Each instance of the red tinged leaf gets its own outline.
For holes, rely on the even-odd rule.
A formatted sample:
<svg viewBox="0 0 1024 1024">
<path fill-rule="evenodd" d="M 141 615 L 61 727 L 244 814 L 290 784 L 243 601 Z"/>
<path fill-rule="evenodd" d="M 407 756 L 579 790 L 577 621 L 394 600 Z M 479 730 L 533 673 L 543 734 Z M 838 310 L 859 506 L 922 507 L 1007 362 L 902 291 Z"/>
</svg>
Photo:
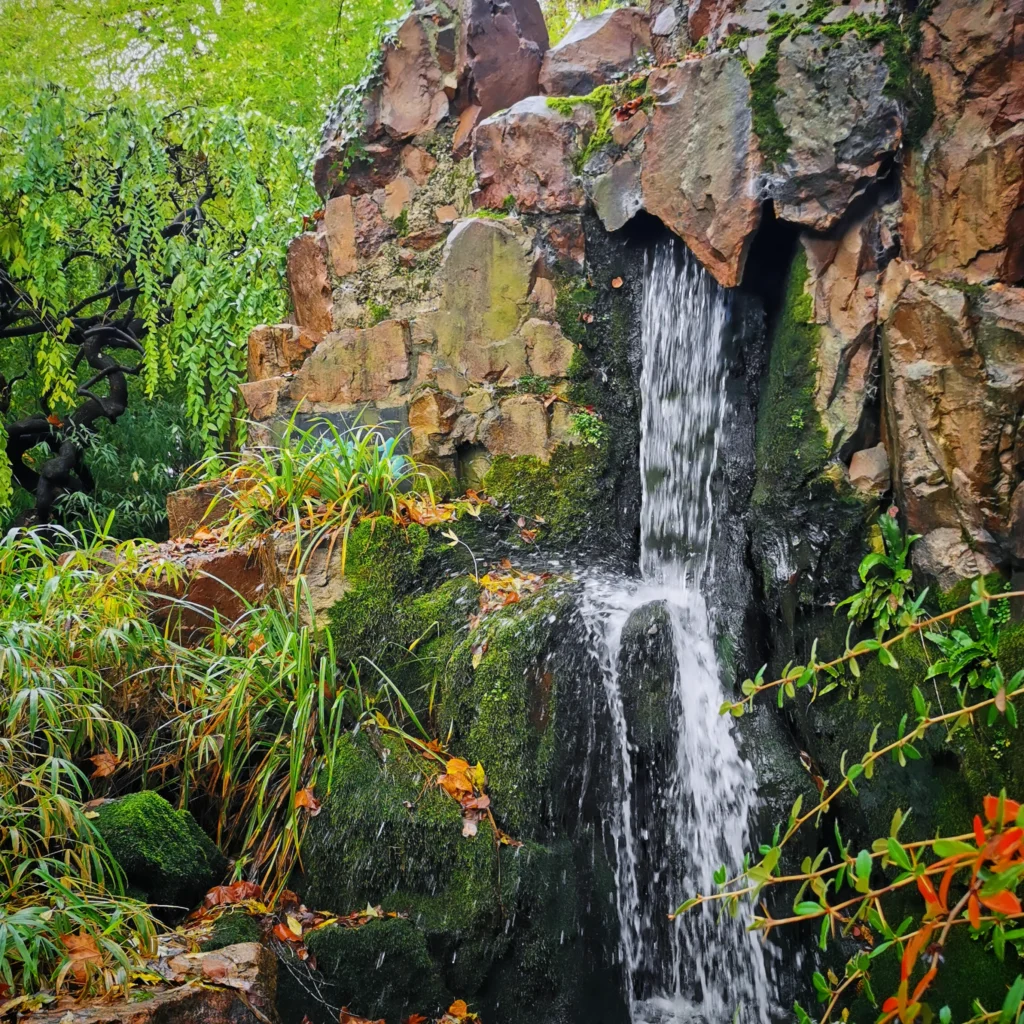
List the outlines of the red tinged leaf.
<svg viewBox="0 0 1024 1024">
<path fill-rule="evenodd" d="M 402 1024 L 424 1024 L 429 1019 L 425 1016 L 417 1013 L 413 1013 L 402 1021 Z"/>
<path fill-rule="evenodd" d="M 976 841 L 979 847 L 983 847 L 986 841 L 984 829 L 980 815 L 975 815 L 973 821 L 973 828 Z"/>
<path fill-rule="evenodd" d="M 926 876 L 919 876 L 916 880 L 917 886 L 922 896 L 928 904 L 939 906 L 940 901 L 932 883 Z"/>
<path fill-rule="evenodd" d="M 387 1024 L 384 1020 L 373 1021 L 350 1013 L 344 1006 L 340 1013 L 339 1020 L 340 1024 Z"/>
<path fill-rule="evenodd" d="M 896 997 L 892 996 L 885 1000 L 882 1007 L 882 1013 L 891 1013 L 895 1012 L 900 1008 Z"/>
<path fill-rule="evenodd" d="M 283 942 L 290 943 L 301 942 L 302 934 L 295 935 L 288 925 L 283 923 L 276 923 L 273 929 L 273 936 Z"/>
<path fill-rule="evenodd" d="M 990 896 L 981 895 L 980 900 L 982 904 L 992 911 L 1008 916 L 1013 916 L 1021 914 L 1022 910 L 1020 901 L 1016 895 L 1007 889 Z"/>
<path fill-rule="evenodd" d="M 946 870 L 940 883 L 939 894 L 940 905 L 944 911 L 948 912 L 948 896 L 950 885 L 956 870 L 953 865 Z"/>
<path fill-rule="evenodd" d="M 927 945 L 932 933 L 933 925 L 924 925 L 908 943 L 904 951 L 901 963 L 901 981 L 907 981 L 912 974 L 914 966 L 921 951 Z"/>
<path fill-rule="evenodd" d="M 90 777 L 93 778 L 105 778 L 113 775 L 119 768 L 121 761 L 117 756 L 109 752 L 105 751 L 89 758 L 95 767 Z"/>
<path fill-rule="evenodd" d="M 932 967 L 922 978 L 918 983 L 914 990 L 911 1000 L 914 1003 L 918 1002 L 920 998 L 934 979 L 937 973 L 937 967 Z"/>
<path fill-rule="evenodd" d="M 996 823 L 999 805 L 999 798 L 989 795 L 984 798 L 983 805 L 986 818 L 990 823 Z M 1020 810 L 1021 804 L 1016 801 L 1005 799 L 1004 803 L 1002 823 L 1014 822 Z"/>
<path fill-rule="evenodd" d="M 211 908 L 218 905 L 238 903 L 248 900 L 261 900 L 263 895 L 262 887 L 255 883 L 243 880 L 226 885 L 217 886 L 208 891 L 203 900 L 204 906 Z"/>
<path fill-rule="evenodd" d="M 968 916 L 971 926 L 975 930 L 980 929 L 980 906 L 977 897 L 973 894 L 969 897 L 968 904 Z"/>
</svg>

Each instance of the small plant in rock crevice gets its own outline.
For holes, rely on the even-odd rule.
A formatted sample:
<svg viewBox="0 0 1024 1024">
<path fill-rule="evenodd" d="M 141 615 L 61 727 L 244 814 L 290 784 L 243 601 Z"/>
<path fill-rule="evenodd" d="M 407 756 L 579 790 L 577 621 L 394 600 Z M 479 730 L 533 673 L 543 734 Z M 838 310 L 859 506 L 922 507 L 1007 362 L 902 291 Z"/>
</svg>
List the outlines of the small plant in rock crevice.
<svg viewBox="0 0 1024 1024">
<path fill-rule="evenodd" d="M 570 420 L 570 428 L 573 434 L 585 445 L 598 447 L 603 444 L 607 436 L 606 426 L 601 418 L 595 413 L 589 409 L 571 414 Z"/>
<path fill-rule="evenodd" d="M 837 604 L 836 611 L 849 605 L 848 618 L 859 625 L 872 621 L 876 638 L 880 640 L 894 627 L 902 628 L 913 624 L 920 617 L 928 589 L 913 600 L 913 573 L 908 564 L 910 548 L 921 536 L 916 534 L 904 536 L 897 520 L 898 509 L 893 505 L 878 519 L 884 550 L 871 552 L 861 561 L 858 572 L 864 588 Z"/>
</svg>

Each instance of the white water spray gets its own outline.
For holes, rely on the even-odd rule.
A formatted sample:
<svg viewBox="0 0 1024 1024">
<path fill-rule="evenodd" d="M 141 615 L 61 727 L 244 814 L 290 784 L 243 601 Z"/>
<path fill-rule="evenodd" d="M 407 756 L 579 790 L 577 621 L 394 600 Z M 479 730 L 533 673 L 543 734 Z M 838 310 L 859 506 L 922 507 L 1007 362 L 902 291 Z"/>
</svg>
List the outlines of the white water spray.
<svg viewBox="0 0 1024 1024">
<path fill-rule="evenodd" d="M 763 955 L 757 938 L 713 904 L 694 909 L 670 926 L 666 915 L 689 895 L 714 892 L 713 872 L 724 863 L 731 874 L 739 867 L 747 842 L 747 823 L 757 801 L 752 767 L 741 757 L 729 718 L 717 713 L 723 699 L 707 606 L 700 588 L 713 580 L 712 538 L 715 508 L 712 486 L 727 407 L 722 346 L 728 319 L 728 298 L 691 255 L 671 243 L 659 247 L 647 261 L 643 312 L 641 581 L 604 577 L 586 583 L 583 612 L 601 656 L 603 680 L 613 731 L 613 803 L 610 827 L 616 850 L 616 874 L 621 953 L 631 1020 L 636 1023 L 704 1021 L 708 1024 L 768 1024 L 771 1002 Z M 661 604 L 675 662 L 671 709 L 674 749 L 663 750 L 664 765 L 638 766 L 638 748 L 631 737 L 620 670 L 623 631 L 632 613 L 649 604 Z M 643 773 L 663 781 L 653 787 Z"/>
</svg>

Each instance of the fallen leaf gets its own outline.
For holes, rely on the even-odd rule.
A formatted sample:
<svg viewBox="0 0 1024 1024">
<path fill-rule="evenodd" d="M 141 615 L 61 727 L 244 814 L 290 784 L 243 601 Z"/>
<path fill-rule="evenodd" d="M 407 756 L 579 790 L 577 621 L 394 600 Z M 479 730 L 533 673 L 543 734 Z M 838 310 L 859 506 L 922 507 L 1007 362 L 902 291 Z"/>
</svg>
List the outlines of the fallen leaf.
<svg viewBox="0 0 1024 1024">
<path fill-rule="evenodd" d="M 463 1000 L 459 999 L 452 1003 L 447 1012 L 452 1016 L 461 1020 L 468 1015 L 468 1004 Z"/>
<path fill-rule="evenodd" d="M 310 787 L 305 787 L 296 794 L 294 805 L 296 809 L 302 808 L 306 808 L 311 818 L 315 817 L 320 813 L 321 807 L 321 803 L 315 796 Z"/>
<path fill-rule="evenodd" d="M 623 279 L 620 277 L 616 277 L 611 280 L 611 285 L 613 289 L 620 289 L 623 285 Z"/>
<path fill-rule="evenodd" d="M 88 759 L 95 765 L 95 769 L 91 776 L 93 778 L 105 778 L 114 774 L 121 764 L 121 760 L 115 755 L 107 751 L 104 751 Z"/>
<path fill-rule="evenodd" d="M 347 1008 L 342 1007 L 339 1018 L 339 1024 L 386 1024 L 385 1020 L 371 1021 L 368 1019 L 350 1013 Z"/>
<path fill-rule="evenodd" d="M 301 923 L 292 915 L 286 915 L 286 920 L 287 926 L 292 935 L 298 938 L 302 938 L 303 930 Z"/>
<path fill-rule="evenodd" d="M 226 885 L 217 886 L 208 891 L 202 902 L 208 908 L 220 905 L 237 903 L 249 900 L 261 900 L 263 896 L 263 891 L 260 885 L 247 881 L 242 880 Z"/>
<path fill-rule="evenodd" d="M 59 428 L 63 426 L 63 421 L 57 416 L 53 414 L 47 415 L 47 422 L 51 425 Z"/>
<path fill-rule="evenodd" d="M 301 935 L 297 938 L 292 932 L 288 926 L 282 923 L 276 923 L 273 929 L 273 936 L 283 942 L 290 943 L 294 943 L 300 941 Z"/>
<path fill-rule="evenodd" d="M 424 1024 L 429 1018 L 417 1013 L 413 1013 L 403 1020 L 401 1024 Z"/>
<path fill-rule="evenodd" d="M 87 982 L 89 973 L 89 965 L 98 968 L 102 965 L 102 958 L 95 938 L 84 932 L 60 936 L 67 952 L 70 966 L 69 975 L 78 985 L 83 985 Z"/>
</svg>

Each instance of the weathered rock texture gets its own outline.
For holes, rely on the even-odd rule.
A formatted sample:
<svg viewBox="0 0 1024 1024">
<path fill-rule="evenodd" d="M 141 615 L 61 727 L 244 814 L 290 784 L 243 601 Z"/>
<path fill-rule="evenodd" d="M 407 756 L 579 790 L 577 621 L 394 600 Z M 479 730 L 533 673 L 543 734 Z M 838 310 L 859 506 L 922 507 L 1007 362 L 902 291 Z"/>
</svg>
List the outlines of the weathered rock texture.
<svg viewBox="0 0 1024 1024">
<path fill-rule="evenodd" d="M 774 106 L 791 144 L 780 171 L 780 181 L 771 188 L 777 216 L 821 231 L 832 227 L 858 197 L 887 172 L 902 137 L 902 125 L 898 104 L 884 93 L 889 75 L 881 43 L 871 46 L 849 31 L 838 42 L 817 31 L 790 35 L 781 44 L 778 57 L 778 96 Z"/>
<path fill-rule="evenodd" d="M 641 178 L 644 209 L 658 217 L 686 243 L 723 286 L 735 286 L 741 279 L 747 253 L 762 212 L 757 180 L 762 165 L 752 129 L 748 82 L 738 57 L 724 53 L 652 73 L 648 84 L 656 105 L 647 137 Z"/>
<path fill-rule="evenodd" d="M 974 561 L 976 574 L 1004 561 L 1009 544 L 1012 500 L 1024 473 L 1024 439 L 1019 428 L 1024 407 L 1024 290 L 992 288 L 970 293 L 928 279 L 900 260 L 889 266 L 883 285 L 880 310 L 885 371 L 886 443 L 892 457 L 895 492 L 910 529 L 925 534 L 920 556 L 933 558 L 940 549 L 951 564 Z"/>
<path fill-rule="evenodd" d="M 932 82 L 936 109 L 935 121 L 919 149 L 908 152 L 903 169 L 904 216 L 902 226 L 905 256 L 928 273 L 961 277 L 972 282 L 999 281 L 1018 283 L 1024 280 L 1024 11 L 1023 0 L 987 0 L 966 4 L 951 0 L 940 0 L 924 24 L 921 64 Z"/>
<path fill-rule="evenodd" d="M 556 96 L 583 95 L 592 92 L 597 86 L 617 79 L 634 66 L 641 55 L 652 46 L 646 12 L 636 7 L 621 7 L 578 22 L 557 45 L 548 50 L 540 72 L 539 83 L 541 93 Z"/>
</svg>

